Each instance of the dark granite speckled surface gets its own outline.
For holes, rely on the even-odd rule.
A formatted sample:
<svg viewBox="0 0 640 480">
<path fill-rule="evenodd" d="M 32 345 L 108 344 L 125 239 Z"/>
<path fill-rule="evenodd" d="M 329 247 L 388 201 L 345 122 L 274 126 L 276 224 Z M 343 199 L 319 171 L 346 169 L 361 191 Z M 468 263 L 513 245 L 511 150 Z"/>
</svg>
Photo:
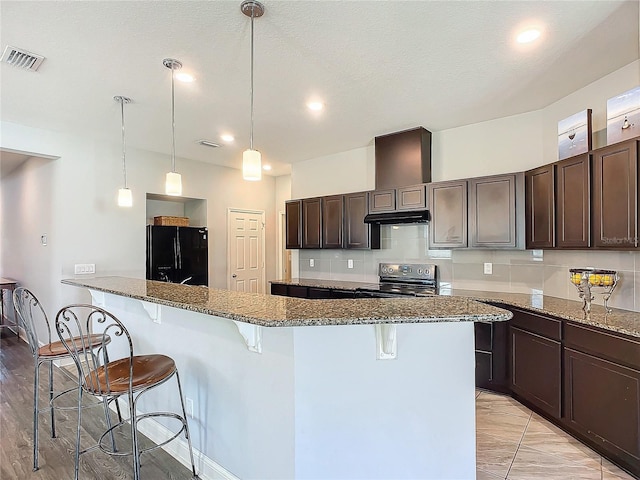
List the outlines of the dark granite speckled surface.
<svg viewBox="0 0 640 480">
<path fill-rule="evenodd" d="M 551 315 L 556 317 L 602 328 L 635 337 L 640 337 L 640 312 L 618 309 L 613 309 L 609 315 L 602 306 L 593 304 L 590 316 L 587 318 L 582 309 L 582 302 L 543 295 L 496 292 L 440 288 L 440 296 L 448 296 L 463 297 L 480 301 L 499 303 L 532 311 Z M 354 289 L 365 287 L 365 283 L 306 279 L 293 279 L 291 280 L 278 280 L 270 283 L 311 286 L 327 288 Z"/>
<path fill-rule="evenodd" d="M 505 321 L 512 317 L 510 312 L 463 297 L 433 297 L 401 299 L 380 299 L 310 300 L 261 294 L 247 293 L 113 276 L 82 279 L 61 280 L 63 284 L 76 286 L 210 315 L 218 316 L 247 323 L 269 327 L 281 327 L 327 325 L 344 325 L 390 323 L 414 323 L 476 321 Z"/>
</svg>

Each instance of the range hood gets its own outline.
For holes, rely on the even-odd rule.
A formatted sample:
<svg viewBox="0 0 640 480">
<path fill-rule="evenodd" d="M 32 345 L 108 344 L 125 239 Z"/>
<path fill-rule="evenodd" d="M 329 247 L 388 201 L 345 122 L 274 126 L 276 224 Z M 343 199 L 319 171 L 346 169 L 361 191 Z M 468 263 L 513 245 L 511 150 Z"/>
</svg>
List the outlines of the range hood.
<svg viewBox="0 0 640 480">
<path fill-rule="evenodd" d="M 365 216 L 364 221 L 365 223 L 374 224 L 389 224 L 391 225 L 404 224 L 427 223 L 430 219 L 430 214 L 428 210 L 415 210 L 413 211 L 398 211 L 394 212 L 369 214 Z"/>
</svg>

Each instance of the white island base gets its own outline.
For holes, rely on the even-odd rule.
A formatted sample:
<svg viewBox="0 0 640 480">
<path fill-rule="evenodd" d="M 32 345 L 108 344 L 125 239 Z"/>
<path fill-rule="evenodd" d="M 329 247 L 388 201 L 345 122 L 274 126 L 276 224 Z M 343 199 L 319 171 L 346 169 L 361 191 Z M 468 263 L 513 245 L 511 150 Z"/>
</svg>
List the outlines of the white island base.
<svg viewBox="0 0 640 480">
<path fill-rule="evenodd" d="M 282 479 L 457 479 L 475 479 L 474 322 L 439 322 L 395 324 L 395 344 L 392 330 L 377 338 L 375 325 L 309 326 L 269 328 L 243 324 L 259 338 L 249 336 L 249 344 L 261 346 L 261 353 L 250 351 L 234 320 L 92 291 L 93 301 L 121 318 L 132 335 L 136 354 L 161 353 L 174 357 L 180 373 L 184 392 L 195 408 L 189 424 L 202 478 Z M 161 393 L 151 392 L 141 409 L 178 407 L 173 384 Z M 183 445 L 174 452 L 179 458 L 185 456 Z M 379 351 L 380 340 L 387 344 Z M 153 437 L 154 427 L 146 430 Z"/>
</svg>

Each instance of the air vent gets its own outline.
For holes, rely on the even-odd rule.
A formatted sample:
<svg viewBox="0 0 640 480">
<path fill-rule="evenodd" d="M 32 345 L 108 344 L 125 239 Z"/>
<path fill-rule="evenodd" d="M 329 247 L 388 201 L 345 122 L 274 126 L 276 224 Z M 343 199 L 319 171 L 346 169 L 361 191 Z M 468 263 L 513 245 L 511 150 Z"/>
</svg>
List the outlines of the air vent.
<svg viewBox="0 0 640 480">
<path fill-rule="evenodd" d="M 203 139 L 202 140 L 198 140 L 197 143 L 201 145 L 213 148 L 217 148 L 221 147 L 221 145 L 212 141 L 211 141 Z"/>
<path fill-rule="evenodd" d="M 36 72 L 46 57 L 29 52 L 25 50 L 10 46 L 7 46 L 4 51 L 0 61 L 19 68 Z"/>
</svg>

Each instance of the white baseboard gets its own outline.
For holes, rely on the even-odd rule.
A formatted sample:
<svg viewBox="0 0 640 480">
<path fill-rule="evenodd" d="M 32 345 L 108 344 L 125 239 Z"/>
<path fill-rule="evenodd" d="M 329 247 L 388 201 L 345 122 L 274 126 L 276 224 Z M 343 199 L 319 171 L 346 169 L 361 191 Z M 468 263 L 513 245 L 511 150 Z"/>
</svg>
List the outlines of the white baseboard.
<svg viewBox="0 0 640 480">
<path fill-rule="evenodd" d="M 198 450 L 193 448 L 194 461 L 196 466 L 196 470 L 199 476 L 203 480 L 241 480 L 233 474 Z M 148 418 L 139 424 L 138 431 L 157 444 L 161 443 L 172 437 L 174 433 L 152 418 Z M 191 471 L 191 465 L 188 447 L 188 442 L 181 436 L 161 448 L 167 452 L 187 468 Z M 121 401 L 121 408 L 123 412 L 128 411 L 128 407 L 123 408 L 124 401 Z M 115 413 L 115 404 L 111 403 L 110 407 Z M 139 416 L 143 412 L 138 412 Z"/>
</svg>

